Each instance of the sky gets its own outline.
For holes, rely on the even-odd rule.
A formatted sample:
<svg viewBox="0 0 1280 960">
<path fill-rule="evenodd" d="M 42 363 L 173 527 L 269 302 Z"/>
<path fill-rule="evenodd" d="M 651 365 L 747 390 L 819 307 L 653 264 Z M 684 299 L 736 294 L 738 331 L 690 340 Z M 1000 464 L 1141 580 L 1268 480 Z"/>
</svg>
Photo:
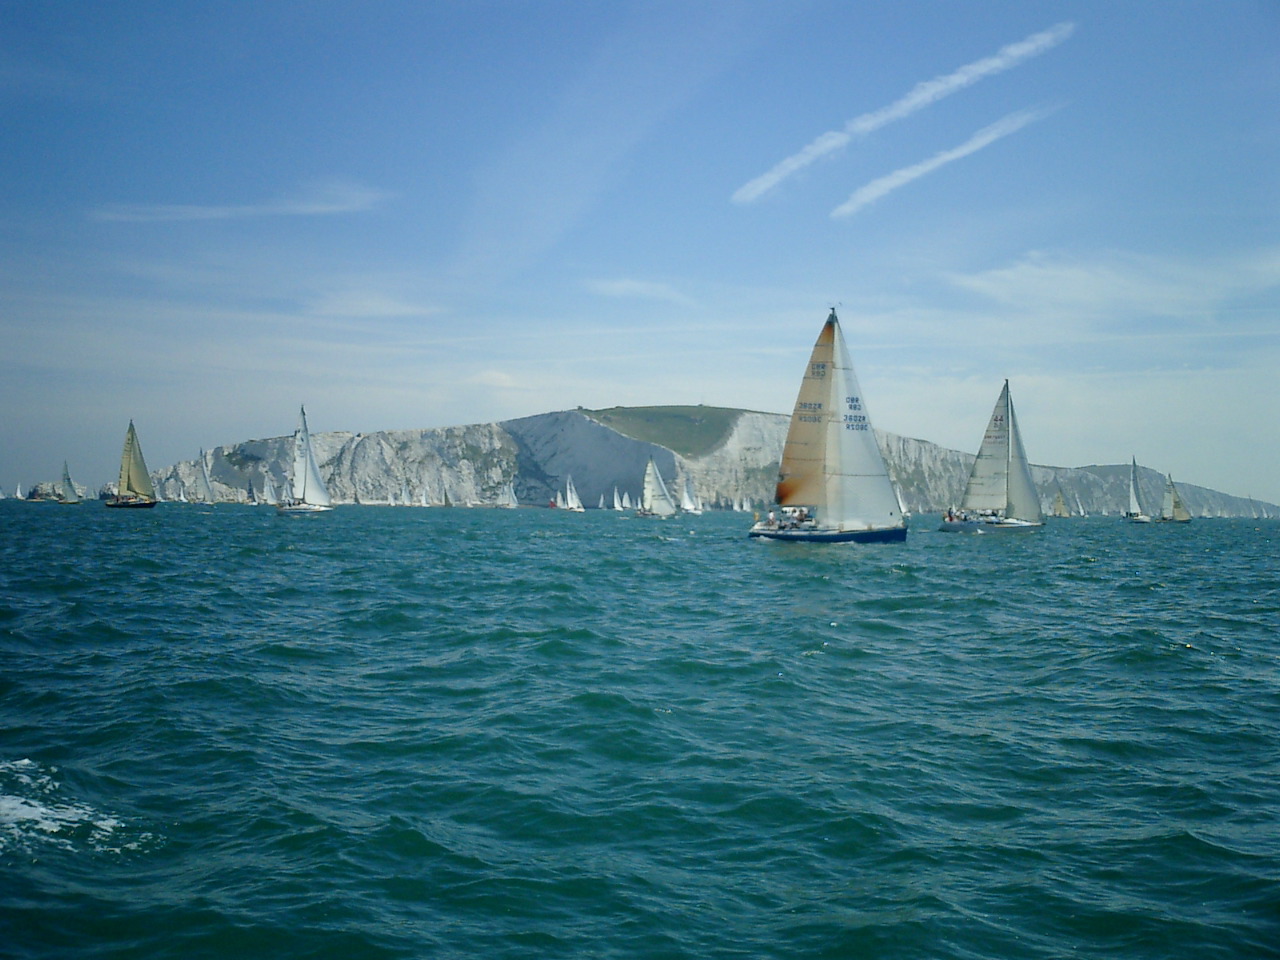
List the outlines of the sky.
<svg viewBox="0 0 1280 960">
<path fill-rule="evenodd" d="M 217 4 L 0 1 L 0 489 L 58 478 L 65 459 L 77 481 L 95 488 L 114 478 L 130 418 L 153 470 L 222 444 L 291 433 L 303 402 L 313 431 L 411 429 L 501 420 L 569 408 L 695 403 L 789 413 L 815 336 L 835 306 L 876 428 L 975 453 L 1004 379 L 1008 379 L 1030 460 L 1059 467 L 1137 461 L 1188 483 L 1280 503 L 1280 5 L 1270 0 L 1041 2 L 1030 0 L 769 3 L 470 0 Z"/>
</svg>

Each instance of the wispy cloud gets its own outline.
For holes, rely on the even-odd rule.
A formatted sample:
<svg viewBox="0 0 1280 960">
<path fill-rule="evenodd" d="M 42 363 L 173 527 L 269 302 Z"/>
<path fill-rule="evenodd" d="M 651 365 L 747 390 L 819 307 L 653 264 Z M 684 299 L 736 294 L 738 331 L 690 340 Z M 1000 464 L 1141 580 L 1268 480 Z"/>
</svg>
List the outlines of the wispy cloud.
<svg viewBox="0 0 1280 960">
<path fill-rule="evenodd" d="M 371 291 L 354 290 L 327 294 L 310 303 L 309 312 L 321 316 L 344 317 L 366 319 L 425 317 L 441 312 L 438 307 L 416 303 L 394 296 Z"/>
<path fill-rule="evenodd" d="M 692 301 L 688 297 L 666 283 L 627 279 L 600 279 L 588 281 L 586 285 L 591 292 L 607 297 L 655 300 L 683 305 L 689 305 Z"/>
<path fill-rule="evenodd" d="M 781 161 L 770 170 L 739 188 L 730 198 L 737 203 L 752 203 L 787 178 L 825 155 L 843 147 L 854 138 L 864 136 L 893 122 L 904 118 L 984 78 L 1007 70 L 1060 44 L 1074 32 L 1075 24 L 1065 21 L 1003 48 L 994 55 L 963 66 L 951 73 L 919 84 L 893 104 L 849 120 L 841 130 L 825 132 L 797 153 Z"/>
<path fill-rule="evenodd" d="M 91 217 L 96 220 L 118 222 L 164 222 L 230 220 L 267 217 L 320 216 L 361 212 L 371 209 L 390 197 L 387 193 L 357 184 L 341 182 L 315 184 L 299 195 L 246 204 L 204 205 L 137 204 L 111 204 L 92 210 Z"/>
<path fill-rule="evenodd" d="M 954 161 L 974 153 L 1029 124 L 1046 116 L 1050 111 L 1022 111 L 1012 114 L 981 130 L 963 144 L 955 148 L 938 153 L 933 157 L 920 163 L 903 168 L 871 182 L 855 191 L 846 202 L 832 210 L 831 217 L 838 218 L 849 216 L 904 185 Z"/>
</svg>

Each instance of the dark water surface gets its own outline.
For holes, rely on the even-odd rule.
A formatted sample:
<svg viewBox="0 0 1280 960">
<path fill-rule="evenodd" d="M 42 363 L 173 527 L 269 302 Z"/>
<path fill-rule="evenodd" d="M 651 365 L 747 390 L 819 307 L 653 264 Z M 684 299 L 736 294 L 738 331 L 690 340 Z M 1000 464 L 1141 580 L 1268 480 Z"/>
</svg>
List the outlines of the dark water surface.
<svg viewBox="0 0 1280 960">
<path fill-rule="evenodd" d="M 0 956 L 19 958 L 557 958 L 561 957 L 1214 958 L 1280 956 L 1280 522 L 1228 520 L 1139 527 L 1104 518 L 1052 522 L 1037 536 L 938 535 L 935 517 L 918 518 L 906 545 L 828 546 L 748 542 L 744 514 L 652 521 L 604 513 L 346 507 L 320 517 L 280 518 L 267 508 L 162 505 L 145 513 L 0 502 Z"/>
</svg>

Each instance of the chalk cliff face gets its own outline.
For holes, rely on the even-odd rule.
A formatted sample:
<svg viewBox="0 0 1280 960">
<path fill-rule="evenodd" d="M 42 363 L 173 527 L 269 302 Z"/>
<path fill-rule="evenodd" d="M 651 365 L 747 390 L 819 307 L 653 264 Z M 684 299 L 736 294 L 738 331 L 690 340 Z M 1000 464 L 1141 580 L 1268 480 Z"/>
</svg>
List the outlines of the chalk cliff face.
<svg viewBox="0 0 1280 960">
<path fill-rule="evenodd" d="M 612 503 L 613 488 L 638 499 L 646 463 L 652 457 L 666 481 L 687 478 L 707 507 L 729 507 L 745 499 L 758 509 L 771 502 L 788 421 L 785 415 L 705 408 L 728 426 L 715 444 L 702 444 L 697 455 L 683 456 L 664 444 L 631 438 L 583 410 L 561 411 L 496 423 L 418 430 L 353 434 L 336 432 L 312 434 L 316 456 L 335 503 L 454 505 L 493 503 L 506 483 L 513 480 L 521 504 L 548 504 L 571 476 L 586 507 Z M 937 512 L 959 501 L 975 456 L 924 441 L 878 432 L 876 437 L 909 512 Z M 292 435 L 217 447 L 205 455 L 216 499 L 238 501 L 263 497 L 268 478 L 277 490 L 284 491 L 293 448 Z M 1047 515 L 1059 491 L 1071 513 L 1122 514 L 1128 503 L 1128 466 L 1113 465 L 1070 468 L 1035 466 L 1032 473 Z M 1192 515 L 1278 515 L 1279 508 L 1180 483 L 1179 492 Z M 158 493 L 163 499 L 193 498 L 200 461 L 184 461 L 152 474 Z M 1148 511 L 1158 513 L 1165 480 L 1156 470 L 1141 469 L 1139 493 Z M 669 436 L 684 414 L 662 413 Z M 667 439 L 675 447 L 691 448 Z"/>
</svg>

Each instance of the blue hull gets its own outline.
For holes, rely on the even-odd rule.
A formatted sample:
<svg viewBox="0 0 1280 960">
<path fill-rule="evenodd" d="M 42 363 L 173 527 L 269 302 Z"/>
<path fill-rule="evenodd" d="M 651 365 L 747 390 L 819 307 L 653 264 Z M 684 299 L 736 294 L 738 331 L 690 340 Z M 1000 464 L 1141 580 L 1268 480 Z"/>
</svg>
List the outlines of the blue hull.
<svg viewBox="0 0 1280 960">
<path fill-rule="evenodd" d="M 749 537 L 770 539 L 780 541 L 830 543 L 884 543 L 905 542 L 907 531 L 905 527 L 887 529 L 863 531 L 749 530 Z"/>
</svg>

